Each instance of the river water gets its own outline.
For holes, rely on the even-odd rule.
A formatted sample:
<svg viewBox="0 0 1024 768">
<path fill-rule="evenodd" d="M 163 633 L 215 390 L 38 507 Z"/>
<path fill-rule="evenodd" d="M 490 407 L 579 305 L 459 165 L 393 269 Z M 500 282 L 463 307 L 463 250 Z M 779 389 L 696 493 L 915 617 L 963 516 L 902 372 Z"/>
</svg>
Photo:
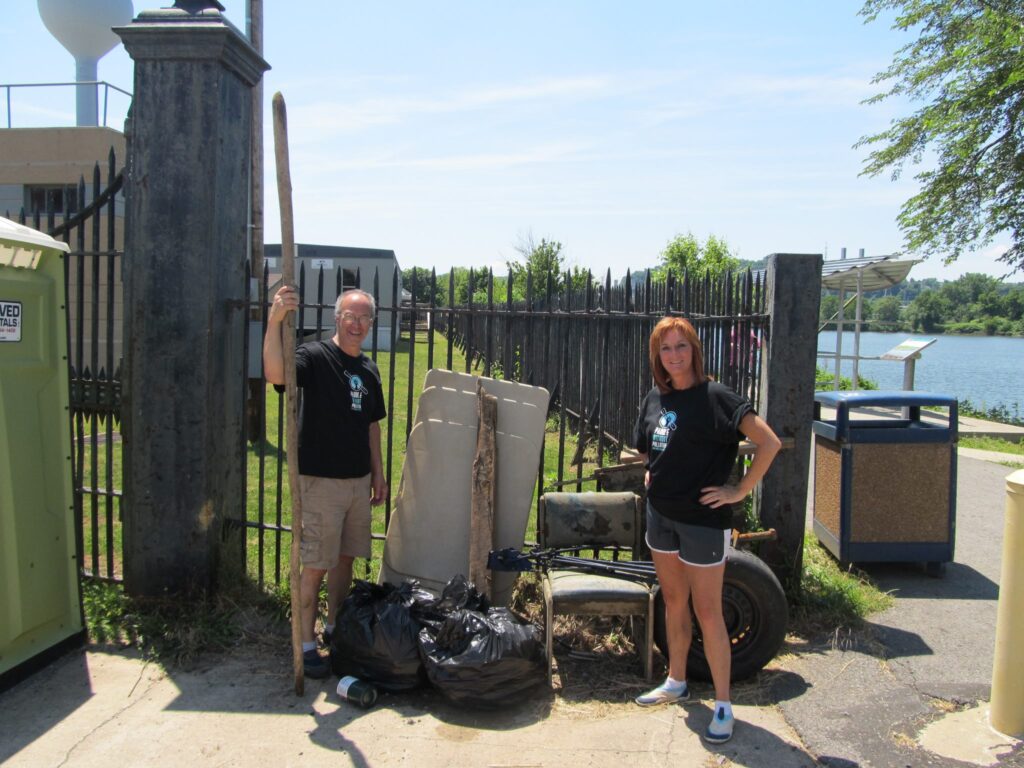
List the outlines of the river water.
<svg viewBox="0 0 1024 768">
<path fill-rule="evenodd" d="M 984 410 L 999 406 L 1006 408 L 1013 417 L 1024 418 L 1024 339 L 1018 338 L 925 334 L 863 332 L 860 336 L 860 357 L 877 357 L 910 338 L 933 338 L 937 341 L 923 350 L 915 365 L 914 389 L 952 395 Z M 903 389 L 904 362 L 880 360 L 860 360 L 858 374 L 876 382 L 879 389 Z M 836 331 L 822 331 L 818 339 L 818 351 L 834 352 L 836 347 Z M 853 354 L 855 335 L 851 332 L 843 332 L 843 356 Z M 831 373 L 834 369 L 834 359 L 819 358 L 818 365 Z M 851 376 L 852 360 L 843 360 L 842 375 Z"/>
</svg>

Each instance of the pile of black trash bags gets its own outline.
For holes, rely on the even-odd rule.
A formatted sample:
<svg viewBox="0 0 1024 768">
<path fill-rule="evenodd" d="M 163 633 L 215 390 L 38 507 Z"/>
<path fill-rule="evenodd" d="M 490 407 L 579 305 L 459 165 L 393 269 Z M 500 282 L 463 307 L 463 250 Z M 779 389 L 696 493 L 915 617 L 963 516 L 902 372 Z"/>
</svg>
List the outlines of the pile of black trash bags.
<svg viewBox="0 0 1024 768">
<path fill-rule="evenodd" d="M 461 575 L 452 578 L 438 598 L 422 588 L 416 580 L 406 580 L 399 586 L 356 580 L 338 613 L 330 650 L 332 670 L 339 676 L 355 676 L 389 692 L 409 691 L 429 681 L 448 701 L 461 706 L 499 708 L 523 702 L 526 693 L 546 680 L 544 646 L 537 627 L 523 621 L 507 608 L 491 607 L 471 582 Z"/>
</svg>

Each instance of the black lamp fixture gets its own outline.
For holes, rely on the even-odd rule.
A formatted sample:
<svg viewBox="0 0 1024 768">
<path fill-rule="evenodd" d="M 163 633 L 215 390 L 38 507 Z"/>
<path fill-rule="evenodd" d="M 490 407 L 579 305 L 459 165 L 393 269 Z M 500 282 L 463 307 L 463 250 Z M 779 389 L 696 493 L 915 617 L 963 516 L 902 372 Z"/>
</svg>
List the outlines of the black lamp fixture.
<svg viewBox="0 0 1024 768">
<path fill-rule="evenodd" d="M 223 12 L 225 9 L 223 5 L 215 0 L 176 0 L 171 7 L 186 11 L 191 14 L 196 14 L 209 9 L 215 9 Z"/>
</svg>

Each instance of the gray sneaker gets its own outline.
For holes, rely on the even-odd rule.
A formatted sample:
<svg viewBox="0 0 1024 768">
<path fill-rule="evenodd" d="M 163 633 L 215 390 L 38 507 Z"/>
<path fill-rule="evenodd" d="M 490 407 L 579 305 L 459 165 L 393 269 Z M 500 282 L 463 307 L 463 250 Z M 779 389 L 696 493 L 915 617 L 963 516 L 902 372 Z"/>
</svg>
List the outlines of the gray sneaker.
<svg viewBox="0 0 1024 768">
<path fill-rule="evenodd" d="M 667 703 L 686 703 L 690 698 L 690 693 L 687 685 L 684 683 L 682 687 L 678 689 L 669 688 L 666 683 L 662 683 L 661 685 L 637 697 L 634 701 L 641 706 L 652 706 Z"/>
<path fill-rule="evenodd" d="M 732 737 L 735 721 L 735 719 L 732 714 L 726 715 L 724 707 L 719 707 L 713 717 L 704 734 L 704 740 L 709 743 L 714 744 L 719 744 L 727 742 Z"/>
</svg>

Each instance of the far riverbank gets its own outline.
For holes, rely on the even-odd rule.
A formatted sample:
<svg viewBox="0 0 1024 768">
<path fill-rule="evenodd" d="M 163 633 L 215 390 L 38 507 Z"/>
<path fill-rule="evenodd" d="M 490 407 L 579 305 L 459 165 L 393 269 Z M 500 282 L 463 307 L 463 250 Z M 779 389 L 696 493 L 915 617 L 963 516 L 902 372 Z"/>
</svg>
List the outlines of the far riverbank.
<svg viewBox="0 0 1024 768">
<path fill-rule="evenodd" d="M 914 389 L 952 395 L 982 410 L 1001 407 L 1019 418 L 1024 415 L 1024 338 L 939 334 L 918 334 L 863 332 L 860 336 L 860 357 L 877 358 L 908 338 L 934 338 L 935 342 L 923 350 L 915 365 Z M 859 362 L 859 375 L 875 381 L 881 389 L 903 389 L 904 363 L 896 361 L 869 359 Z M 818 336 L 818 351 L 834 352 L 836 348 L 836 332 L 823 330 Z M 842 352 L 844 356 L 854 354 L 854 333 L 844 331 Z M 818 364 L 831 372 L 834 368 L 834 360 L 819 357 Z M 843 360 L 841 374 L 849 377 L 852 372 L 852 360 Z"/>
</svg>

